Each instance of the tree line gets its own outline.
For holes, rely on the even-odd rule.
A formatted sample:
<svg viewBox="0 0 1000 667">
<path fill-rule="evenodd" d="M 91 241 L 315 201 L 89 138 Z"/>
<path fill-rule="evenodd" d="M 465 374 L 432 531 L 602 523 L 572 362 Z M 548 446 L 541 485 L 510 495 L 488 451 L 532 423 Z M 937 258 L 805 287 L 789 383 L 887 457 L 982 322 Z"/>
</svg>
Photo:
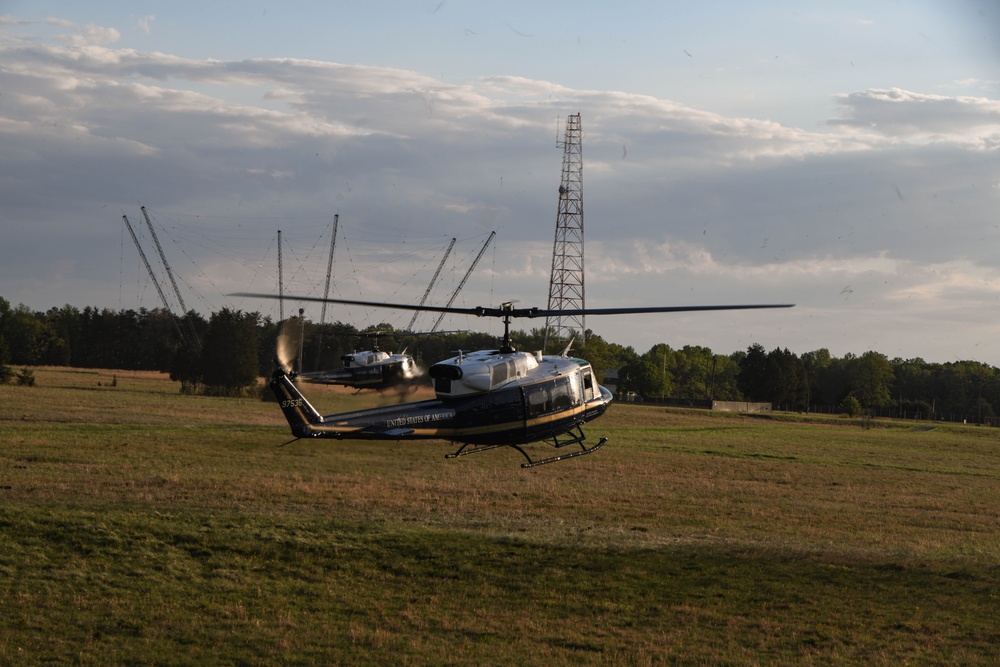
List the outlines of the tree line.
<svg viewBox="0 0 1000 667">
<path fill-rule="evenodd" d="M 990 423 L 1000 414 L 1000 370 L 975 360 L 932 364 L 921 359 L 891 359 L 875 351 L 835 358 L 825 348 L 797 355 L 782 347 L 769 351 L 757 344 L 731 354 L 717 354 L 707 347 L 691 346 L 675 349 L 661 342 L 644 353 L 606 341 L 588 330 L 585 343 L 573 347 L 572 354 L 589 360 L 602 383 L 614 386 L 617 396 L 635 396 L 645 400 L 676 399 L 766 402 L 782 410 L 832 412 Z M 16 375 L 12 368 L 45 365 L 167 372 L 185 391 L 237 396 L 256 386 L 259 377 L 271 374 L 279 323 L 257 313 L 223 308 L 206 319 L 193 310 L 180 319 L 163 309 L 115 310 L 66 306 L 41 312 L 0 299 L 0 381 L 8 381 Z M 360 330 L 346 323 L 319 324 L 293 317 L 292 324 L 302 333 L 302 370 L 338 368 L 344 354 L 377 345 L 388 352 L 406 349 L 424 368 L 461 350 L 496 348 L 496 338 L 488 334 L 468 332 L 406 337 L 386 323 Z M 518 349 L 541 350 L 545 336 L 542 329 L 511 333 Z"/>
</svg>

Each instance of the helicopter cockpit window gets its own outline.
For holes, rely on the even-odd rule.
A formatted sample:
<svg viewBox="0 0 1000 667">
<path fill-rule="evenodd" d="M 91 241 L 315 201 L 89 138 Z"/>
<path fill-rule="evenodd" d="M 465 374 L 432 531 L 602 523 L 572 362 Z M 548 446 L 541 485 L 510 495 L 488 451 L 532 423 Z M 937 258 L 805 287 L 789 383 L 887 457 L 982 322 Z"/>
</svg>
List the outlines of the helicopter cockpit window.
<svg viewBox="0 0 1000 667">
<path fill-rule="evenodd" d="M 529 416 L 536 416 L 567 409 L 579 404 L 580 400 L 578 391 L 575 392 L 573 385 L 568 377 L 561 377 L 552 381 L 531 386 L 525 389 L 525 398 Z"/>
<path fill-rule="evenodd" d="M 582 371 L 584 391 L 584 400 L 587 401 L 591 400 L 597 397 L 597 394 L 593 374 L 590 368 L 587 368 Z"/>
<path fill-rule="evenodd" d="M 555 410 L 562 410 L 570 408 L 580 403 L 579 391 L 571 380 L 571 377 L 575 380 L 575 376 L 564 376 L 556 379 L 553 384 L 552 393 L 552 408 Z"/>
<path fill-rule="evenodd" d="M 570 387 L 570 392 L 573 399 L 573 404 L 575 405 L 580 403 L 585 400 L 585 398 L 581 384 L 581 377 L 580 373 L 573 373 L 569 375 Z"/>
</svg>

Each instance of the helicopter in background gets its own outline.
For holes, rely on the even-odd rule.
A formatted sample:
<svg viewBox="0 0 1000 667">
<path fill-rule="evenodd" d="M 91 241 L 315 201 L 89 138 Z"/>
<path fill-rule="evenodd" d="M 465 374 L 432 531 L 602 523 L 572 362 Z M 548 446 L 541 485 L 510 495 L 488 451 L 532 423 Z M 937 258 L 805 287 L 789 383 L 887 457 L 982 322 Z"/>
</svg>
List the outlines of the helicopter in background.
<svg viewBox="0 0 1000 667">
<path fill-rule="evenodd" d="M 499 349 L 464 352 L 430 366 L 428 373 L 434 384 L 436 398 L 323 416 L 314 408 L 295 386 L 291 362 L 297 347 L 285 330 L 278 337 L 276 367 L 269 383 L 295 438 L 322 438 L 402 441 L 444 439 L 460 445 L 447 459 L 506 446 L 516 450 L 526 458 L 524 469 L 592 453 L 608 441 L 604 436 L 588 448 L 583 425 L 603 415 L 612 401 L 611 391 L 599 385 L 588 361 L 570 356 L 569 345 L 559 356 L 515 350 L 510 341 L 510 321 L 515 318 L 536 318 L 556 315 L 577 316 L 784 308 L 793 304 L 772 304 L 544 310 L 537 308 L 516 308 L 509 302 L 497 307 L 458 308 L 286 296 L 285 299 L 502 318 L 505 330 Z M 540 459 L 528 455 L 527 444 L 545 442 L 557 449 L 579 444 L 580 449 Z M 253 298 L 279 298 L 271 294 L 237 293 L 230 296 Z"/>
<path fill-rule="evenodd" d="M 373 339 L 372 349 L 342 355 L 343 368 L 299 373 L 297 376 L 308 382 L 348 386 L 360 391 L 364 389 L 407 391 L 414 389 L 425 380 L 425 374 L 405 348 L 401 353 L 384 352 L 378 348 L 378 336 L 390 333 L 385 331 L 374 331 L 357 334 L 362 337 L 369 337 Z M 394 336 L 419 334 L 390 334 Z"/>
</svg>

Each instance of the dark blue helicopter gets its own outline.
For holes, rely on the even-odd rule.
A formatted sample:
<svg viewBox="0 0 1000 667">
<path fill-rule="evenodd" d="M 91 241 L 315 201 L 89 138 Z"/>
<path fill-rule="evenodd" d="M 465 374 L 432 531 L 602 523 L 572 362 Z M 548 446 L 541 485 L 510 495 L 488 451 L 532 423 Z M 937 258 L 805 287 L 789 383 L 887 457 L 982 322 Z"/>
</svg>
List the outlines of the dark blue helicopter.
<svg viewBox="0 0 1000 667">
<path fill-rule="evenodd" d="M 358 333 L 357 335 L 373 339 L 372 349 L 352 352 L 341 357 L 343 368 L 299 373 L 298 377 L 313 383 L 340 385 L 354 388 L 358 390 L 369 389 L 378 391 L 389 390 L 403 391 L 416 388 L 423 378 L 423 372 L 412 357 L 404 351 L 397 353 L 381 351 L 378 346 L 378 337 L 388 332 L 380 331 Z M 411 334 L 393 334 L 394 336 Z"/>
<path fill-rule="evenodd" d="M 428 371 L 437 398 L 322 416 L 296 388 L 287 350 L 296 349 L 285 334 L 279 335 L 278 356 L 270 385 L 296 438 L 320 438 L 383 440 L 447 440 L 461 445 L 448 459 L 505 446 L 514 448 L 527 459 L 522 467 L 541 465 L 594 452 L 608 440 L 602 437 L 588 448 L 582 426 L 604 414 L 612 400 L 611 391 L 599 385 L 589 361 L 569 356 L 569 347 L 557 356 L 514 350 L 510 338 L 511 319 L 557 316 L 578 316 L 782 308 L 792 304 L 657 307 L 551 310 L 513 307 L 509 302 L 497 307 L 456 308 L 289 296 L 285 299 L 503 318 L 504 334 L 499 349 L 463 353 L 432 365 Z M 532 459 L 523 446 L 535 442 L 546 442 L 558 449 L 578 444 L 579 449 L 544 459 Z M 240 293 L 231 296 L 262 298 L 276 298 L 268 294 Z"/>
</svg>

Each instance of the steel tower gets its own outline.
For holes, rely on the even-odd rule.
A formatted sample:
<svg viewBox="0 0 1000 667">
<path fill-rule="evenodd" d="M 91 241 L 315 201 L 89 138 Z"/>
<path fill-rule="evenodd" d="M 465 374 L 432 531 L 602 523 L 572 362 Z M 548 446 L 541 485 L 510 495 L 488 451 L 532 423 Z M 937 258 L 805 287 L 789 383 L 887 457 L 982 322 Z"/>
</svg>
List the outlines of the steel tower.
<svg viewBox="0 0 1000 667">
<path fill-rule="evenodd" d="M 560 143 L 564 150 L 561 184 L 559 188 L 558 205 L 548 303 L 548 310 L 581 310 L 585 308 L 584 271 L 584 242 L 582 133 L 580 113 L 567 116 L 564 140 Z M 556 315 L 547 317 L 545 331 L 545 347 L 550 338 L 562 343 L 567 343 L 574 338 L 581 344 L 585 342 L 585 319 L 582 315 Z"/>
</svg>

